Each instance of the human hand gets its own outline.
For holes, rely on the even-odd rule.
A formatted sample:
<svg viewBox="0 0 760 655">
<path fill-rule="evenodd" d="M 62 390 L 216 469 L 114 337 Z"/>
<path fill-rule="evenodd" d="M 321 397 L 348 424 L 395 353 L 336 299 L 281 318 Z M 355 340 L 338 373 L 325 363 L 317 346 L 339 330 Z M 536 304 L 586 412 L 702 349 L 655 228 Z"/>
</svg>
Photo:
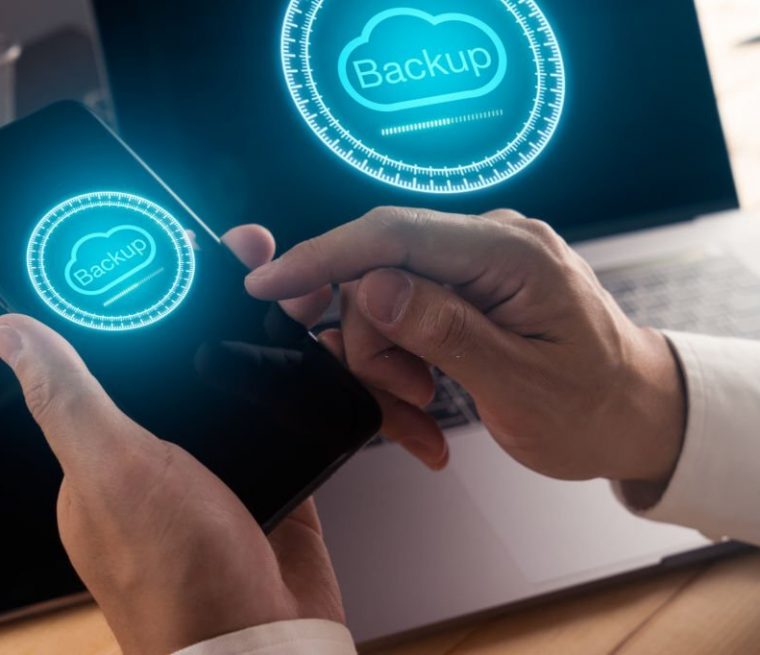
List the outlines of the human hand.
<svg viewBox="0 0 760 655">
<path fill-rule="evenodd" d="M 685 393 L 678 364 L 663 334 L 634 326 L 600 284 L 590 267 L 546 224 L 509 211 L 497 211 L 482 217 L 451 215 L 422 210 L 381 208 L 354 222 L 294 248 L 279 259 L 254 271 L 247 279 L 248 292 L 261 299 L 287 300 L 293 308 L 329 293 L 329 284 L 342 284 L 343 306 L 342 332 L 328 332 L 322 337 L 375 392 L 386 416 L 383 430 L 435 469 L 446 464 L 447 449 L 441 432 L 422 409 L 432 398 L 434 387 L 429 365 L 437 366 L 471 392 L 486 427 L 508 453 L 531 469 L 556 478 L 577 480 L 599 477 L 628 481 L 660 482 L 668 479 L 678 458 L 685 427 Z"/>
<path fill-rule="evenodd" d="M 21 384 L 28 406 L 64 470 L 64 479 L 58 499 L 58 520 L 62 542 L 74 566 L 103 611 L 125 654 L 164 654 L 222 634 L 275 621 L 312 617 L 344 622 L 341 598 L 312 500 L 283 522 L 267 539 L 246 508 L 222 482 L 183 449 L 154 437 L 119 411 L 65 339 L 31 318 L 11 314 L 0 318 L 0 358 L 12 367 Z M 247 253 L 249 259 L 263 256 L 256 249 Z"/>
</svg>

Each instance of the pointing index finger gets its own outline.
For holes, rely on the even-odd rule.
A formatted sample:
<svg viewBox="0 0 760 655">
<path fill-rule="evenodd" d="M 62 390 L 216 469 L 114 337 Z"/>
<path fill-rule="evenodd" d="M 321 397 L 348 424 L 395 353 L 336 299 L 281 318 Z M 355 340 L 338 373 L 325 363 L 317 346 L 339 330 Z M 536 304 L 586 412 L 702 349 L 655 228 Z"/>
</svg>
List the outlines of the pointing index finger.
<svg viewBox="0 0 760 655">
<path fill-rule="evenodd" d="M 398 208 L 378 208 L 360 219 L 297 246 L 277 260 L 256 270 L 247 277 L 246 284 L 249 292 L 260 299 L 279 300 L 303 296 L 327 284 L 338 284 L 358 279 L 371 270 L 388 267 L 403 268 L 441 283 L 457 285 L 466 284 L 479 277 L 487 269 L 488 253 L 503 258 L 525 244 L 528 238 L 521 229 L 478 217 L 443 213 L 426 210 Z"/>
<path fill-rule="evenodd" d="M 264 227 L 252 224 L 238 226 L 232 229 L 223 236 L 222 240 L 249 269 L 254 269 L 270 262 L 274 256 L 275 248 L 275 242 L 271 233 Z"/>
</svg>

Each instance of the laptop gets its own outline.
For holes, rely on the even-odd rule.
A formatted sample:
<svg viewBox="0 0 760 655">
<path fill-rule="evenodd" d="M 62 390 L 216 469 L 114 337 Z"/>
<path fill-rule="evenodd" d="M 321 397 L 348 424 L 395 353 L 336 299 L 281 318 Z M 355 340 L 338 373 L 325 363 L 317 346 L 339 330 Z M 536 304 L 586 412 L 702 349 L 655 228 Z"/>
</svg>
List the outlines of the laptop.
<svg viewBox="0 0 760 655">
<path fill-rule="evenodd" d="M 410 205 L 471 214 L 506 206 L 547 220 L 587 258 L 629 315 L 642 325 L 760 339 L 760 241 L 752 220 L 741 215 L 694 1 L 500 0 L 371 0 L 357 4 L 339 0 L 226 0 L 222 3 L 93 0 L 119 126 L 124 137 L 218 232 L 246 221 L 268 225 L 284 248 L 359 216 L 376 205 Z M 438 375 L 438 395 L 429 410 L 446 430 L 452 463 L 445 473 L 430 473 L 395 446 L 378 440 L 329 481 L 318 498 L 327 538 L 344 593 L 350 626 L 359 642 L 373 642 L 478 613 L 489 612 L 623 575 L 726 553 L 733 545 L 715 545 L 693 530 L 651 523 L 631 515 L 616 502 L 606 481 L 567 484 L 530 473 L 503 454 L 483 428 L 471 399 L 454 381 Z"/>
</svg>

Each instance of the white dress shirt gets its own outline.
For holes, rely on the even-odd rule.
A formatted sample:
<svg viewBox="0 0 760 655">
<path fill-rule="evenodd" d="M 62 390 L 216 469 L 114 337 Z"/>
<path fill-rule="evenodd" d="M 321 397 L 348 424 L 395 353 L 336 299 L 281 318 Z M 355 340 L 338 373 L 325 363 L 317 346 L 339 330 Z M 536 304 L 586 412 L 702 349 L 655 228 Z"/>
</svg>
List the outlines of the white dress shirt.
<svg viewBox="0 0 760 655">
<path fill-rule="evenodd" d="M 637 514 L 656 521 L 677 524 L 697 529 L 710 538 L 717 540 L 726 537 L 760 545 L 760 342 L 668 333 L 669 338 L 680 358 L 687 385 L 689 406 L 687 432 L 682 452 L 675 472 L 658 503 L 649 509 L 638 511 L 629 505 Z M 625 503 L 625 488 L 621 496 Z"/>
<path fill-rule="evenodd" d="M 356 650 L 350 633 L 346 627 L 334 622 L 319 620 L 297 620 L 262 625 L 226 635 L 192 646 L 173 655 L 356 655 Z"/>
<path fill-rule="evenodd" d="M 760 343 L 681 334 L 669 333 L 669 338 L 680 358 L 687 384 L 689 405 L 687 433 L 679 462 L 673 476 L 657 504 L 641 512 L 627 503 L 625 486 L 615 485 L 617 494 L 631 510 L 648 519 L 692 527 L 717 540 L 727 536 L 760 545 Z M 324 621 L 293 621 L 252 628 L 185 649 L 179 655 L 355 655 L 356 651 L 349 631 L 341 625 Z"/>
</svg>

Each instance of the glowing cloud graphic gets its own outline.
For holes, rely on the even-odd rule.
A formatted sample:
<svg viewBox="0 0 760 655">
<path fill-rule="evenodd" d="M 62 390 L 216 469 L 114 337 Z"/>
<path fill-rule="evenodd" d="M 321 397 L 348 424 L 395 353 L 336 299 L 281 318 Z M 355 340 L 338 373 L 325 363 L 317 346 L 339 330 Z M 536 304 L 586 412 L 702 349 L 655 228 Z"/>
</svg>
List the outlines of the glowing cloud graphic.
<svg viewBox="0 0 760 655">
<path fill-rule="evenodd" d="M 86 296 L 95 296 L 102 295 L 151 265 L 157 254 L 156 240 L 145 230 L 133 225 L 121 225 L 105 232 L 92 233 L 79 239 L 72 248 L 70 258 L 65 269 L 65 281 L 75 292 Z"/>
<path fill-rule="evenodd" d="M 461 13 L 446 13 L 435 16 L 413 8 L 395 8 L 378 13 L 365 26 L 360 36 L 348 43 L 339 57 L 338 72 L 342 86 L 355 101 L 369 109 L 381 112 L 394 112 L 483 97 L 496 89 L 504 80 L 508 65 L 507 51 L 499 35 L 486 23 L 472 16 Z M 405 31 L 397 40 L 402 43 L 412 45 L 417 48 L 410 56 L 390 61 L 371 56 L 374 37 L 380 29 L 402 19 L 422 21 L 419 30 Z M 425 37 L 439 28 L 456 26 L 478 36 L 482 44 L 446 50 L 450 39 L 436 39 L 426 44 Z M 388 100 L 377 96 L 382 92 L 392 89 L 394 95 L 408 89 L 408 97 Z"/>
</svg>

